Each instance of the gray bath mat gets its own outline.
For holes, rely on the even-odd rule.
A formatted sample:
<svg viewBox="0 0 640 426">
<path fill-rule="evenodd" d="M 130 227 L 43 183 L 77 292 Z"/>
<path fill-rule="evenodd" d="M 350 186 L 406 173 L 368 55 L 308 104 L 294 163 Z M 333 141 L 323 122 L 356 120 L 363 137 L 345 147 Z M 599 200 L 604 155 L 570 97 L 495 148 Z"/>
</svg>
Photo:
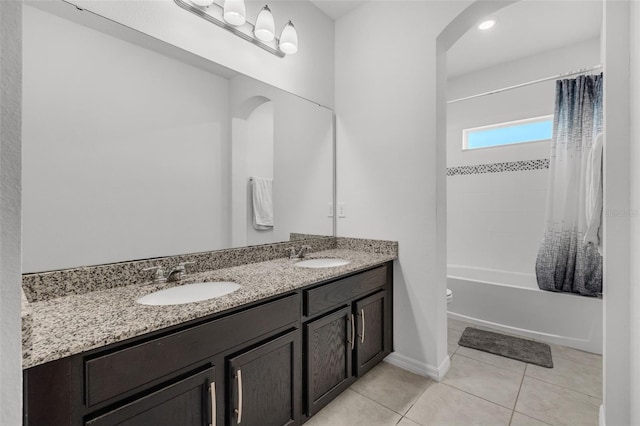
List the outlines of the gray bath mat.
<svg viewBox="0 0 640 426">
<path fill-rule="evenodd" d="M 553 368 L 551 349 L 547 344 L 474 328 L 468 326 L 464 331 L 458 343 L 459 345 L 479 350 L 548 368 Z"/>
</svg>

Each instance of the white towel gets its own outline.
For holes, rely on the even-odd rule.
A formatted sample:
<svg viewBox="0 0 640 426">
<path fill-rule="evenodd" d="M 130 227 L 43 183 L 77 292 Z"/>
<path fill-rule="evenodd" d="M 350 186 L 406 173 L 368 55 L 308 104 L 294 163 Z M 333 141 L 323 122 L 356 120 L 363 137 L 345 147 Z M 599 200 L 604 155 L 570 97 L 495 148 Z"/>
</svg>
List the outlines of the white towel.
<svg viewBox="0 0 640 426">
<path fill-rule="evenodd" d="M 597 134 L 597 136 L 588 155 L 586 173 L 586 222 L 587 226 L 584 238 L 584 242 L 588 244 L 596 244 L 599 252 L 602 256 L 602 226 L 603 204 L 603 182 L 602 169 L 603 147 L 603 133 Z"/>
<path fill-rule="evenodd" d="M 272 229 L 274 225 L 273 214 L 273 202 L 272 179 L 268 178 L 252 177 L 251 180 L 252 198 L 253 210 L 253 225 L 256 230 L 265 230 Z"/>
</svg>

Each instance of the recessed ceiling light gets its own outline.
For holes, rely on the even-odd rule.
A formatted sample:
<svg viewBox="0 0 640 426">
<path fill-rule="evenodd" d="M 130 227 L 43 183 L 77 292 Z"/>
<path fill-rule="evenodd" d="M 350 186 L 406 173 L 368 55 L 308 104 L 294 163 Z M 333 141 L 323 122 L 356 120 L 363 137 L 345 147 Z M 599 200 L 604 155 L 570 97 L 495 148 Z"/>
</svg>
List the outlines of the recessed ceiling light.
<svg viewBox="0 0 640 426">
<path fill-rule="evenodd" d="M 496 21 L 495 19 L 491 18 L 492 19 L 488 19 L 482 22 L 478 25 L 478 29 L 482 30 L 486 30 L 491 28 L 495 25 Z"/>
</svg>

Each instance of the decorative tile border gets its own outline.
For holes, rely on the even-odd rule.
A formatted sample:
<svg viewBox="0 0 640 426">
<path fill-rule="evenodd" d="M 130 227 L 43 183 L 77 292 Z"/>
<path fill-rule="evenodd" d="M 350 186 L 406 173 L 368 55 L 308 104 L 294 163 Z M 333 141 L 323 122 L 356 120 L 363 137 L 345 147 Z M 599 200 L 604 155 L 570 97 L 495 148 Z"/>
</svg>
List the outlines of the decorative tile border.
<svg viewBox="0 0 640 426">
<path fill-rule="evenodd" d="M 532 160 L 484 164 L 452 167 L 447 168 L 447 176 L 467 175 L 516 171 L 540 170 L 549 168 L 549 159 L 541 159 L 537 160 Z"/>
</svg>

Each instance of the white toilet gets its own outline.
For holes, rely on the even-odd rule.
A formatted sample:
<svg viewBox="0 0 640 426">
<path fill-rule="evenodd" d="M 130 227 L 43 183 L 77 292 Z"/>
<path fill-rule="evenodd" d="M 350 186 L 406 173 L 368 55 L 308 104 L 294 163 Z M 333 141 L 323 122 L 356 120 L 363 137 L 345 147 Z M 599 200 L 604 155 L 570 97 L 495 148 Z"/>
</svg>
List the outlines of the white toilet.
<svg viewBox="0 0 640 426">
<path fill-rule="evenodd" d="M 453 294 L 452 290 L 451 290 L 447 288 L 446 295 L 447 300 L 447 304 L 450 304 L 453 298 Z"/>
</svg>

